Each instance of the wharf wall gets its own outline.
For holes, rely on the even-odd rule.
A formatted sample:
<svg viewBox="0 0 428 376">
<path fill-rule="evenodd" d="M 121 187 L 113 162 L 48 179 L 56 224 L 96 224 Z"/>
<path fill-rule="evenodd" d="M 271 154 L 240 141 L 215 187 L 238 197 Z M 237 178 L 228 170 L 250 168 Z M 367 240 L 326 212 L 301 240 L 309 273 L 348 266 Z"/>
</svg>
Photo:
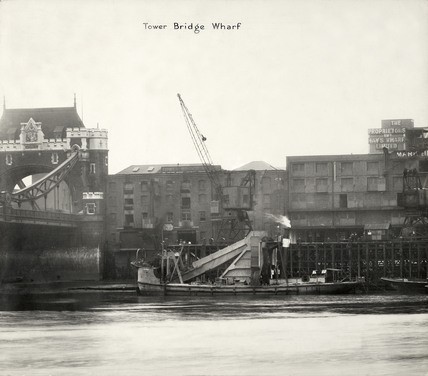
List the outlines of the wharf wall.
<svg viewBox="0 0 428 376">
<path fill-rule="evenodd" d="M 102 244 L 99 237 L 88 237 L 86 232 L 82 231 L 78 228 L 70 228 L 36 225 L 5 223 L 0 223 L 0 237 L 2 241 L 0 245 L 0 284 L 17 281 L 30 282 L 77 281 L 89 280 L 96 281 L 102 279 L 103 253 Z"/>
</svg>

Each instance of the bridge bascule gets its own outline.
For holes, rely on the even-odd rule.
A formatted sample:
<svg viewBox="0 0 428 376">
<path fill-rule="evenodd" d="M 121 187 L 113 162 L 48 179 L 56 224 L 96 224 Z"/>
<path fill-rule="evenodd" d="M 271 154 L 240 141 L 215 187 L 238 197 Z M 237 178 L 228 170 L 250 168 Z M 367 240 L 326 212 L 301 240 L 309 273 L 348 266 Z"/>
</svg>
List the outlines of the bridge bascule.
<svg viewBox="0 0 428 376">
<path fill-rule="evenodd" d="M 4 109 L 3 115 L 0 121 L 0 193 L 0 222 L 30 223 L 57 226 L 77 226 L 83 221 L 102 221 L 104 213 L 104 206 L 103 202 L 108 172 L 108 139 L 106 130 L 85 128 L 75 108 L 31 109 Z"/>
</svg>

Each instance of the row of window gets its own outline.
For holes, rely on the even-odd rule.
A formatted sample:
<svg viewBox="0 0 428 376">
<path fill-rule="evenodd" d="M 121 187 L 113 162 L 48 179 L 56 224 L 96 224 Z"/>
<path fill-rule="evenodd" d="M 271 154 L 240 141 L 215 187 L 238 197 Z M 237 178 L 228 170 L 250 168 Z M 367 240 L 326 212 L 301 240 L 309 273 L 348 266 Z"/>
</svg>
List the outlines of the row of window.
<svg viewBox="0 0 428 376">
<path fill-rule="evenodd" d="M 353 195 L 349 195 L 350 199 L 348 200 L 348 193 L 341 193 L 336 196 L 338 198 L 339 208 L 358 207 L 383 207 L 398 206 L 396 205 L 402 206 L 404 205 L 399 203 L 403 201 L 402 197 L 403 193 L 396 193 L 396 195 L 380 195 L 374 192 L 365 194 L 364 200 L 357 200 Z M 320 210 L 325 209 L 331 209 L 333 203 L 332 196 L 328 195 L 317 195 L 316 193 L 311 195 L 299 194 L 293 195 L 291 207 L 295 209 L 299 209 L 316 208 Z"/>
<path fill-rule="evenodd" d="M 267 191 L 271 190 L 272 186 L 272 182 L 270 177 L 262 177 L 261 183 L 262 191 Z M 142 181 L 136 184 L 139 185 L 141 192 L 149 192 L 151 181 Z M 175 191 L 176 185 L 174 181 L 170 180 L 165 182 L 165 191 L 171 193 Z M 180 191 L 190 191 L 192 187 L 191 181 L 186 180 L 181 182 L 180 187 Z M 124 184 L 123 188 L 124 192 L 129 193 L 133 193 L 135 188 L 135 184 L 133 183 L 129 182 Z M 206 180 L 198 180 L 198 190 L 202 192 L 206 191 L 208 187 L 208 184 Z M 116 191 L 117 186 L 116 182 L 109 182 L 109 191 Z M 160 184 L 156 182 L 155 184 Z"/>
<path fill-rule="evenodd" d="M 331 175 L 339 173 L 342 175 L 352 175 L 354 172 L 354 162 L 340 162 L 336 163 L 336 171 L 333 171 L 334 165 L 330 164 L 330 172 L 329 169 L 329 162 L 315 162 L 315 173 L 321 175 Z M 366 172 L 370 174 L 371 173 L 379 173 L 379 168 L 380 166 L 379 161 L 366 161 Z M 293 163 L 291 168 L 293 173 L 305 173 L 306 163 Z"/>
<path fill-rule="evenodd" d="M 181 221 L 192 221 L 192 216 L 190 211 L 185 211 L 185 210 L 181 212 Z M 125 215 L 125 222 L 128 226 L 134 223 L 134 214 L 129 213 Z M 144 224 L 152 221 L 148 212 L 142 212 L 141 217 L 143 225 Z M 207 220 L 207 215 L 206 211 L 199 211 L 198 216 L 200 222 L 203 222 Z M 174 213 L 168 212 L 165 219 L 166 223 L 174 223 Z M 110 213 L 110 223 L 116 223 L 117 219 L 117 213 Z M 90 208 L 95 212 L 95 208 Z"/>
<path fill-rule="evenodd" d="M 124 206 L 125 210 L 133 210 L 134 201 L 133 194 L 132 197 L 124 197 Z M 181 197 L 181 209 L 191 209 L 191 197 Z M 271 195 L 265 193 L 262 197 L 263 201 L 263 207 L 269 207 L 271 203 Z M 150 203 L 150 195 L 141 195 L 140 200 L 142 206 L 148 206 Z M 207 194 L 200 194 L 198 197 L 198 204 L 207 204 Z M 171 195 L 166 195 L 166 202 L 172 204 L 174 201 L 174 197 Z M 243 200 L 244 204 L 248 204 L 248 196 L 244 196 Z M 226 204 L 229 202 L 226 195 L 224 202 Z"/>
<path fill-rule="evenodd" d="M 190 208 L 191 206 L 191 198 L 189 197 L 182 197 L 181 200 L 181 208 Z M 134 196 L 130 194 L 124 196 L 124 205 L 127 206 L 134 205 Z M 140 198 L 140 202 L 142 206 L 149 205 L 150 201 L 150 196 L 148 195 L 141 195 Z M 198 203 L 201 204 L 207 204 L 208 202 L 208 196 L 205 194 L 200 194 L 198 197 Z M 176 201 L 174 201 L 174 196 L 172 195 L 167 195 L 166 198 L 166 203 L 172 204 Z M 114 203 L 114 201 L 111 202 Z M 270 195 L 265 195 L 268 196 Z"/>
<path fill-rule="evenodd" d="M 141 192 L 150 192 L 150 186 L 151 182 L 147 181 L 141 181 L 139 184 Z M 170 180 L 165 182 L 165 188 L 166 192 L 174 192 L 175 188 L 175 183 Z M 134 193 L 134 183 L 125 183 L 123 187 L 124 192 L 129 193 Z M 182 191 L 190 191 L 191 187 L 191 182 L 186 180 L 182 182 L 180 187 Z M 207 187 L 207 182 L 204 180 L 199 180 L 198 187 L 199 191 L 206 191 Z M 116 182 L 109 182 L 109 191 L 116 191 Z"/>
<path fill-rule="evenodd" d="M 367 177 L 367 181 L 366 185 L 367 191 L 386 191 L 386 179 L 383 177 Z M 328 178 L 315 178 L 315 192 L 328 192 L 332 189 Z M 354 178 L 350 177 L 348 178 L 340 178 L 340 188 L 342 192 L 353 192 L 355 189 Z M 306 183 L 305 179 L 301 178 L 297 178 L 292 180 L 292 192 L 305 192 L 306 187 Z M 398 176 L 393 178 L 392 182 L 393 184 L 392 191 L 401 191 L 403 188 L 403 178 Z"/>
</svg>

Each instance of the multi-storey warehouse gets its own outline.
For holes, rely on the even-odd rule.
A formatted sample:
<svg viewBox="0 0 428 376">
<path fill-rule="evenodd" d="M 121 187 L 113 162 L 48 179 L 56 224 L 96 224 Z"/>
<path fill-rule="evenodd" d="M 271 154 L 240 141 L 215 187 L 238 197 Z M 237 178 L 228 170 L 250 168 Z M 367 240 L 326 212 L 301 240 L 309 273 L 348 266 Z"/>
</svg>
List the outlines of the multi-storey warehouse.
<svg viewBox="0 0 428 376">
<path fill-rule="evenodd" d="M 377 282 L 379 278 L 388 276 L 412 278 L 427 278 L 428 243 L 426 239 L 428 223 L 428 203 L 427 199 L 428 177 L 428 131 L 423 128 L 415 128 L 412 120 L 398 120 L 382 120 L 382 127 L 369 130 L 370 153 L 365 155 L 344 155 L 287 157 L 288 185 L 287 213 L 291 220 L 291 229 L 292 244 L 287 254 L 289 275 L 308 273 L 312 270 L 330 267 L 348 270 L 350 276 L 363 275 L 370 282 Z"/>
<path fill-rule="evenodd" d="M 158 252 L 162 241 L 167 245 L 176 244 L 183 242 L 210 246 L 218 233 L 223 221 L 213 198 L 215 193 L 203 166 L 198 164 L 178 165 L 133 165 L 118 173 L 109 177 L 107 197 L 107 232 L 108 246 L 111 256 L 114 256 L 117 275 L 129 273 L 129 261 L 135 259 L 135 250 L 140 248 L 148 258 L 152 257 Z M 252 209 L 249 213 L 253 228 L 265 230 L 269 233 L 276 233 L 278 225 L 272 217 L 276 215 L 283 215 L 286 208 L 286 170 L 277 170 L 266 164 L 260 167 L 260 163 L 241 170 L 229 171 L 222 170 L 220 166 L 216 166 L 223 186 L 231 188 L 240 186 L 253 167 L 257 168 L 254 172 L 253 188 L 240 198 L 244 203 L 252 201 Z M 226 242 L 233 242 L 233 239 L 227 239 L 227 233 L 223 232 L 222 239 Z"/>
<path fill-rule="evenodd" d="M 411 120 L 390 120 L 382 122 L 382 128 L 369 130 L 370 154 L 356 155 L 306 156 L 298 157 L 287 157 L 288 183 L 288 206 L 287 211 L 292 223 L 293 241 L 312 242 L 342 241 L 352 238 L 371 240 L 385 240 L 399 236 L 409 210 L 402 203 L 404 176 L 404 170 L 418 171 L 421 181 L 425 182 L 428 177 L 428 161 L 426 155 L 428 140 L 424 135 L 428 135 L 423 128 L 414 128 Z"/>
<path fill-rule="evenodd" d="M 403 235 L 403 227 L 416 225 L 417 230 L 426 227 L 426 201 L 420 201 L 428 180 L 427 133 L 423 128 L 415 128 L 412 120 L 382 120 L 382 127 L 369 130 L 370 154 L 287 157 L 287 170 L 277 170 L 265 165 L 255 170 L 251 196 L 246 190 L 239 198 L 244 204 L 253 201 L 248 213 L 254 229 L 265 230 L 272 238 L 279 233 L 277 216 L 286 215 L 291 219 L 291 246 L 287 254 L 288 275 L 308 273 L 313 269 L 336 267 L 348 270 L 351 275 L 363 274 L 368 278 L 374 279 L 384 275 L 426 276 L 427 246 L 424 241 L 417 241 L 411 232 Z M 160 243 L 177 244 L 181 242 L 209 248 L 222 222 L 215 199 L 215 191 L 202 165 L 178 165 L 134 165 L 110 177 L 107 196 L 107 228 L 108 248 L 114 256 L 117 274 L 129 273 L 128 262 L 135 257 L 135 250 L 140 247 L 148 258 L 159 252 Z M 222 187 L 241 187 L 252 167 L 237 171 L 225 171 L 216 165 Z"/>
</svg>

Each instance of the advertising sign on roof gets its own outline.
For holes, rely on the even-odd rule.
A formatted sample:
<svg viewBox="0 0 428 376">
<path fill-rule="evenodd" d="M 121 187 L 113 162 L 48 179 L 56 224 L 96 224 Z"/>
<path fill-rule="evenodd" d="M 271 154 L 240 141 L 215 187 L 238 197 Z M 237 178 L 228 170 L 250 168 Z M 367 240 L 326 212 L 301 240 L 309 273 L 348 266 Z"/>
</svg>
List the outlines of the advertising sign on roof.
<svg viewBox="0 0 428 376">
<path fill-rule="evenodd" d="M 409 128 L 413 128 L 414 126 L 414 120 L 412 119 L 390 119 L 388 120 L 382 120 L 381 123 L 382 128 L 393 128 L 398 127 Z"/>
</svg>

